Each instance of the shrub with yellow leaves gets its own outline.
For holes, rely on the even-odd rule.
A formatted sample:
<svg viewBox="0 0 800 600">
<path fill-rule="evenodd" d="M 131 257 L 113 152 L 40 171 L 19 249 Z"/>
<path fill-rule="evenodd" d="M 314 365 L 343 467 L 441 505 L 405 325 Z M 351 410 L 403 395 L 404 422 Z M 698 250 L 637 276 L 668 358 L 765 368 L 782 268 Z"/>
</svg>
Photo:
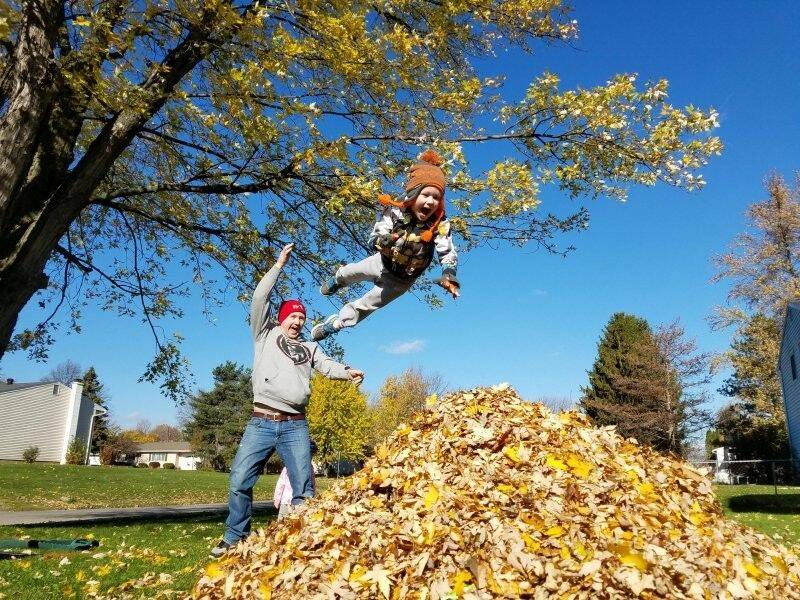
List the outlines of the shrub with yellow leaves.
<svg viewBox="0 0 800 600">
<path fill-rule="evenodd" d="M 705 472 L 622 438 L 611 427 L 595 428 L 578 412 L 553 413 L 543 405 L 524 402 L 507 384 L 447 395 L 396 431 L 359 472 L 307 504 L 289 518 L 255 533 L 222 560 L 209 566 L 193 591 L 194 599 L 233 598 L 379 598 L 394 599 L 583 598 L 800 598 L 800 562 L 794 554 L 764 535 L 724 518 Z"/>
</svg>

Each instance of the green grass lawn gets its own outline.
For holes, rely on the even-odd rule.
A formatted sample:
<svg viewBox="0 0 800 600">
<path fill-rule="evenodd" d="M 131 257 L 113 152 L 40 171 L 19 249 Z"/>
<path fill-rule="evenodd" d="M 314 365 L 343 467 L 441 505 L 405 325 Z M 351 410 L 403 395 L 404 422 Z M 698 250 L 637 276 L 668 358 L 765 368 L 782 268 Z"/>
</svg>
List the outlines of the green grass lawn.
<svg viewBox="0 0 800 600">
<path fill-rule="evenodd" d="M 800 544 L 800 487 L 788 487 L 778 486 L 778 495 L 775 494 L 775 488 L 770 485 L 716 485 L 715 490 L 726 515 L 772 537 L 789 546 Z"/>
<path fill-rule="evenodd" d="M 125 589 L 134 597 L 148 596 L 175 597 L 190 589 L 208 560 L 208 552 L 224 532 L 224 517 L 195 518 L 146 522 L 124 522 L 91 526 L 47 527 L 0 527 L 0 538 L 72 539 L 77 538 L 92 538 L 100 541 L 100 546 L 92 551 L 78 552 L 50 552 L 12 560 L 0 560 L 0 597 L 18 600 L 50 600 L 56 598 L 83 598 L 98 594 L 121 598 Z M 254 520 L 254 527 L 262 526 L 272 520 L 273 515 L 258 515 Z"/>
<path fill-rule="evenodd" d="M 126 467 L 84 466 L 0 462 L 0 510 L 36 510 L 82 508 L 151 506 L 227 502 L 228 474 L 208 471 L 188 471 Z M 277 476 L 265 475 L 259 480 L 254 495 L 259 499 L 270 499 Z"/>
</svg>

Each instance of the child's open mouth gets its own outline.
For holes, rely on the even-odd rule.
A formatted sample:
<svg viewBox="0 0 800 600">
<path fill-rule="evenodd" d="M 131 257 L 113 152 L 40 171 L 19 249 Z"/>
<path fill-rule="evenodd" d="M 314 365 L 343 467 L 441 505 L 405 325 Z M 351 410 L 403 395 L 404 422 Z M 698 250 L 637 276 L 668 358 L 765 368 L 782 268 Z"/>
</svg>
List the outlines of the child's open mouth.
<svg viewBox="0 0 800 600">
<path fill-rule="evenodd" d="M 417 212 L 417 216 L 420 221 L 424 221 L 428 219 L 431 215 L 433 211 L 432 207 L 428 208 L 420 208 Z"/>
</svg>

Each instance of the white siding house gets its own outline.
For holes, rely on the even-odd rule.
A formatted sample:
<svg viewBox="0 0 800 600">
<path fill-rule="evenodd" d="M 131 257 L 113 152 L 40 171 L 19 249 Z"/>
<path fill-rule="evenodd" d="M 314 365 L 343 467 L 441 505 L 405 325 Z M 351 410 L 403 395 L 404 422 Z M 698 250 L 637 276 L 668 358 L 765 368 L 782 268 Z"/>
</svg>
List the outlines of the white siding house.
<svg viewBox="0 0 800 600">
<path fill-rule="evenodd" d="M 196 470 L 202 460 L 194 454 L 192 450 L 189 442 L 150 442 L 138 444 L 138 455 L 136 459 L 136 463 L 144 463 L 157 462 L 162 466 L 166 463 L 172 463 L 177 469 L 184 470 Z"/>
<path fill-rule="evenodd" d="M 788 305 L 784 321 L 778 367 L 782 386 L 785 412 L 791 452 L 796 465 L 800 464 L 800 302 L 793 302 Z"/>
<path fill-rule="evenodd" d="M 21 460 L 24 449 L 34 446 L 40 448 L 37 461 L 65 463 L 68 446 L 74 437 L 85 443 L 87 455 L 94 415 L 105 411 L 82 395 L 83 385 L 75 381 L 71 386 L 58 382 L 14 383 L 12 379 L 0 383 L 0 460 Z"/>
</svg>

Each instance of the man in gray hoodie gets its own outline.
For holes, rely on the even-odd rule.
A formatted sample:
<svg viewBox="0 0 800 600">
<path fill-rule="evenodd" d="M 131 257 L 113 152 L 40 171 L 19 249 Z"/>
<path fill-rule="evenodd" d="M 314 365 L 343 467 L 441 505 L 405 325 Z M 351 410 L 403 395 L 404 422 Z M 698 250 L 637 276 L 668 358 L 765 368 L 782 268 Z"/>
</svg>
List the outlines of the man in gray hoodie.
<svg viewBox="0 0 800 600">
<path fill-rule="evenodd" d="M 272 452 L 277 451 L 287 470 L 293 492 L 292 505 L 297 505 L 314 495 L 309 435 L 305 412 L 309 398 L 312 369 L 332 379 L 350 380 L 358 384 L 363 380 L 363 373 L 332 360 L 323 353 L 317 343 L 303 341 L 300 336 L 306 319 L 305 308 L 299 300 L 286 300 L 280 304 L 276 321 L 271 315 L 270 295 L 280 272 L 287 262 L 293 249 L 293 244 L 287 244 L 282 250 L 276 263 L 262 279 L 255 290 L 251 305 L 250 324 L 254 345 L 254 360 L 252 374 L 254 405 L 252 417 L 246 427 L 231 468 L 229 488 L 229 513 L 223 538 L 211 551 L 212 557 L 218 557 L 250 533 L 252 510 L 252 490 Z"/>
</svg>

